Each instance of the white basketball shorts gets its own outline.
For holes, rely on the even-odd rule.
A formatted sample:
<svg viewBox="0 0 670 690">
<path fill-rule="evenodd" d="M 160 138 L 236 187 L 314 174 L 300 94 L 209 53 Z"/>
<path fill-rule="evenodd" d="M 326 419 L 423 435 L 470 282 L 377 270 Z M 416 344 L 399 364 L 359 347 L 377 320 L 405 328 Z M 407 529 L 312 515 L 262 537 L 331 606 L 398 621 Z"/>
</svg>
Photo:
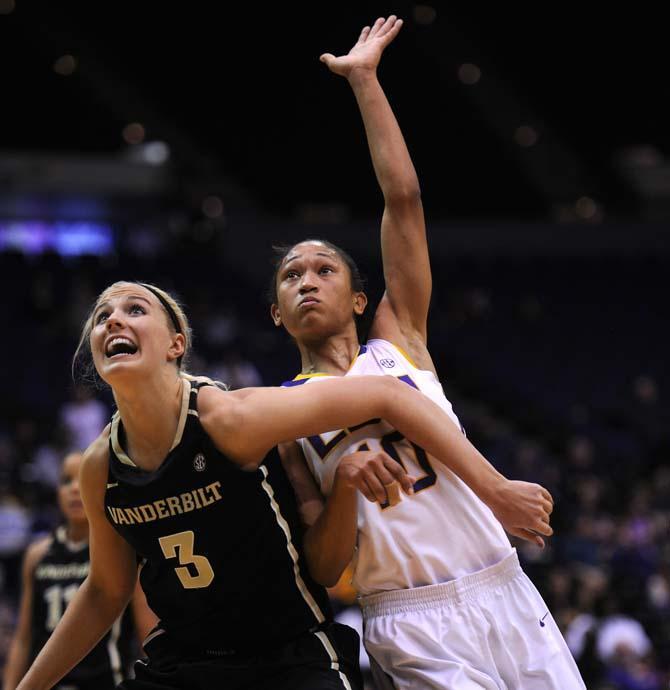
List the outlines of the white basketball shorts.
<svg viewBox="0 0 670 690">
<path fill-rule="evenodd" d="M 520 567 L 516 550 L 499 563 L 476 573 L 446 583 L 371 595 L 360 599 L 364 622 L 364 639 L 367 651 L 374 660 L 375 678 L 380 688 L 423 690 L 586 690 L 574 660 L 555 622 L 539 593 Z M 380 677 L 380 669 L 388 678 Z"/>
</svg>

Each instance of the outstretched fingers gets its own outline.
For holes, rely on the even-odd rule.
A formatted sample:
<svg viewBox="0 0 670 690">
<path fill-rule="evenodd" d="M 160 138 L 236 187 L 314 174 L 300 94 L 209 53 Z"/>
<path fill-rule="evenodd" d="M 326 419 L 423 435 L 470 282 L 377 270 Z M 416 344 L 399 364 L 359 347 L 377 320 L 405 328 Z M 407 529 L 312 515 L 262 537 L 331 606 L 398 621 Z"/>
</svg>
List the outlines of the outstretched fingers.
<svg viewBox="0 0 670 690">
<path fill-rule="evenodd" d="M 402 20 L 398 20 L 397 15 L 390 15 L 384 22 L 381 26 L 376 34 L 377 38 L 381 38 L 385 36 L 393 30 L 399 21 L 402 23 Z"/>
<path fill-rule="evenodd" d="M 371 26 L 365 26 L 362 30 L 357 42 L 358 43 L 364 43 L 367 39 L 369 35 L 371 30 Z"/>
<path fill-rule="evenodd" d="M 386 21 L 384 17 L 379 17 L 372 26 L 370 31 L 369 38 L 374 38 L 378 33 Z"/>
</svg>

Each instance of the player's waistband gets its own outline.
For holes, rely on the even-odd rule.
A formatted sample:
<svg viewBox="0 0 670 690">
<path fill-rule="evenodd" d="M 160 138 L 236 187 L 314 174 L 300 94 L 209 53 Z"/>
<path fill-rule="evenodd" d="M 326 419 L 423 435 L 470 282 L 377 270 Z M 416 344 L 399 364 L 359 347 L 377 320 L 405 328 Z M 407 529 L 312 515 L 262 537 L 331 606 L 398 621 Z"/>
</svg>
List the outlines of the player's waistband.
<svg viewBox="0 0 670 690">
<path fill-rule="evenodd" d="M 310 638 L 315 634 L 326 632 L 340 625 L 329 619 L 308 629 L 294 629 L 286 632 L 286 636 L 277 637 L 270 639 L 262 638 L 260 630 L 258 639 L 244 641 L 236 640 L 234 646 L 227 644 L 220 644 L 220 640 L 188 640 L 181 636 L 175 637 L 159 623 L 148 635 L 143 641 L 142 646 L 147 655 L 151 659 L 170 657 L 174 655 L 192 658 L 220 658 L 232 661 L 239 660 L 249 661 L 254 659 L 267 658 L 274 649 L 276 653 L 306 637 Z"/>
<path fill-rule="evenodd" d="M 487 592 L 506 584 L 523 572 L 520 566 L 516 550 L 515 550 L 498 563 L 475 573 L 444 583 L 413 588 L 383 592 L 359 598 L 359 602 L 365 619 L 379 616 L 432 609 L 440 606 L 456 604 L 481 598 Z"/>
</svg>

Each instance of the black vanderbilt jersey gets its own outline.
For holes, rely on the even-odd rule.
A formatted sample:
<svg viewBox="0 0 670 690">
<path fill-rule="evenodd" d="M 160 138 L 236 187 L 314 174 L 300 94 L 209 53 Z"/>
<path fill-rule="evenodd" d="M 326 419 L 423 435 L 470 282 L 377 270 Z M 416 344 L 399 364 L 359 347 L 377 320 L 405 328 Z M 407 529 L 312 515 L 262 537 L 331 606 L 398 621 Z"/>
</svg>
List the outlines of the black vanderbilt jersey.
<svg viewBox="0 0 670 690">
<path fill-rule="evenodd" d="M 73 544 L 67 541 L 65 527 L 59 527 L 53 535 L 47 551 L 37 564 L 33 574 L 33 597 L 31 617 L 32 658 L 36 657 L 54 630 L 67 606 L 88 574 L 90 561 L 88 543 Z M 76 683 L 92 679 L 107 677 L 116 684 L 126 677 L 131 661 L 133 633 L 129 611 L 116 621 L 108 633 L 78 665 L 62 680 L 60 684 Z"/>
<path fill-rule="evenodd" d="M 197 404 L 198 392 L 204 384 L 184 380 L 181 415 L 172 449 L 156 472 L 146 472 L 136 467 L 123 449 L 124 433 L 118 413 L 112 418 L 109 473 L 105 502 L 107 517 L 117 531 L 130 543 L 142 559 L 141 582 L 149 604 L 161 621 L 157 633 L 164 631 L 186 647 L 221 650 L 259 649 L 258 645 L 291 639 L 331 619 L 326 591 L 310 579 L 302 552 L 302 538 L 295 498 L 275 449 L 256 471 L 244 471 L 218 451 L 199 423 Z"/>
</svg>

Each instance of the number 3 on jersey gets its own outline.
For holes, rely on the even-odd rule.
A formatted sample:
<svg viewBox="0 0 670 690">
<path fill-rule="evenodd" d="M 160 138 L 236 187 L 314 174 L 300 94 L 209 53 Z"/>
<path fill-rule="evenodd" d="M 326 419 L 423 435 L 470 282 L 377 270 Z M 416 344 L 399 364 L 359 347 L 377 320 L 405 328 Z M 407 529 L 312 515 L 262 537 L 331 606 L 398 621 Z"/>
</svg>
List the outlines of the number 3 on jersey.
<svg viewBox="0 0 670 690">
<path fill-rule="evenodd" d="M 174 569 L 184 589 L 193 589 L 209 587 L 214 578 L 214 572 L 208 559 L 204 556 L 194 554 L 194 531 L 186 531 L 159 538 L 159 543 L 166 559 L 178 557 L 180 566 Z M 192 570 L 188 567 L 190 564 L 197 574 L 192 574 Z"/>
</svg>

